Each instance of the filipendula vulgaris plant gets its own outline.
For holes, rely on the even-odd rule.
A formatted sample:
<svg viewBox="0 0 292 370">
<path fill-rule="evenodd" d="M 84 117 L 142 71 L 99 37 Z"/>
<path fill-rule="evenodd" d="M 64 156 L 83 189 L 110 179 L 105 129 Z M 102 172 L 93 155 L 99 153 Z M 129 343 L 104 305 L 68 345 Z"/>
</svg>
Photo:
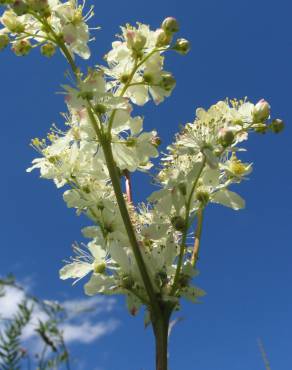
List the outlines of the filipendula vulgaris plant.
<svg viewBox="0 0 292 370">
<path fill-rule="evenodd" d="M 252 172 L 252 164 L 240 161 L 242 145 L 251 133 L 280 132 L 285 125 L 281 119 L 270 120 L 270 105 L 264 99 L 254 104 L 245 99 L 220 101 L 206 110 L 198 108 L 194 121 L 185 125 L 168 148 L 167 154 L 162 156 L 156 179 L 161 188 L 149 196 L 147 203 L 133 205 L 131 175 L 135 171 L 149 172 L 152 166 L 151 159 L 159 156 L 160 139 L 155 131 L 149 132 L 143 130 L 143 117 L 133 115 L 133 105 L 142 106 L 151 100 L 158 104 L 171 95 L 176 83 L 174 76 L 163 68 L 166 52 L 174 51 L 182 55 L 186 55 L 191 47 L 186 39 L 176 38 L 179 28 L 177 20 L 171 17 L 166 18 L 158 29 L 152 31 L 149 26 L 141 23 L 121 27 L 121 33 L 105 57 L 106 65 L 99 65 L 82 72 L 76 62 L 76 55 L 87 60 L 90 56 L 90 29 L 87 22 L 94 15 L 92 6 L 86 13 L 84 4 L 80 5 L 74 0 L 63 2 L 56 0 L 0 0 L 5 9 L 1 18 L 0 49 L 10 46 L 17 56 L 24 56 L 37 46 L 45 57 L 52 57 L 58 48 L 68 61 L 75 83 L 63 86 L 68 113 L 64 114 L 65 124 L 63 131 L 54 125 L 46 139 L 32 139 L 32 146 L 40 153 L 29 170 L 39 169 L 42 178 L 52 179 L 58 188 L 65 187 L 63 197 L 68 207 L 86 215 L 91 222 L 81 232 L 90 241 L 86 244 L 74 244 L 75 254 L 60 271 L 60 279 L 81 279 L 89 277 L 84 286 L 85 293 L 90 296 L 98 294 L 125 294 L 130 314 L 135 315 L 141 306 L 145 306 L 146 322 L 152 325 L 156 343 L 156 370 L 168 370 L 167 357 L 169 325 L 172 312 L 179 310 L 181 297 L 197 303 L 204 294 L 203 290 L 193 285 L 194 278 L 198 273 L 197 267 L 204 211 L 211 202 L 238 210 L 244 208 L 244 200 L 236 193 L 229 190 L 230 186 L 241 183 Z M 125 181 L 125 194 L 122 190 L 121 181 Z M 195 226 L 193 239 L 189 235 Z"/>
</svg>

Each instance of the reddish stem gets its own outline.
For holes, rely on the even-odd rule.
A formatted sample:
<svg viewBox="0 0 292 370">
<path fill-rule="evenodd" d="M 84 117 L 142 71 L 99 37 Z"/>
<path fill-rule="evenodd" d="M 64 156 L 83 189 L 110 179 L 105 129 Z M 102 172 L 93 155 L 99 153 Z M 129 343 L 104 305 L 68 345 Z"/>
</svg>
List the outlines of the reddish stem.
<svg viewBox="0 0 292 370">
<path fill-rule="evenodd" d="M 128 170 L 124 170 L 125 182 L 126 192 L 128 204 L 129 203 L 131 204 L 133 202 L 132 191 L 131 179 L 130 174 Z"/>
</svg>

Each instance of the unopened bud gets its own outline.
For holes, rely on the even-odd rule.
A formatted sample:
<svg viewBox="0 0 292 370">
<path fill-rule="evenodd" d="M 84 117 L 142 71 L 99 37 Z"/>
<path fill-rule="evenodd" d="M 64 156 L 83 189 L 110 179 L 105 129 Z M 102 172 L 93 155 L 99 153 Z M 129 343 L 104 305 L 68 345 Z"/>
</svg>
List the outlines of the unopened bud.
<svg viewBox="0 0 292 370">
<path fill-rule="evenodd" d="M 274 119 L 271 124 L 271 130 L 275 133 L 279 133 L 284 130 L 285 125 L 283 121 L 284 120 L 278 119 Z"/>
<path fill-rule="evenodd" d="M 181 38 L 179 40 L 178 38 L 173 48 L 174 50 L 183 55 L 186 55 L 190 50 L 190 44 L 188 40 Z"/>
<path fill-rule="evenodd" d="M 182 182 L 181 181 L 178 185 L 178 188 L 181 193 L 181 194 L 185 196 L 187 192 L 187 190 L 186 183 Z"/>
<path fill-rule="evenodd" d="M 231 145 L 234 141 L 235 136 L 234 135 L 233 131 L 225 129 L 222 129 L 219 133 L 219 141 L 223 147 L 227 147 Z"/>
<path fill-rule="evenodd" d="M 12 49 L 14 53 L 18 56 L 24 56 L 28 55 L 32 47 L 29 41 L 27 40 L 20 40 L 13 43 Z"/>
<path fill-rule="evenodd" d="M 55 45 L 51 43 L 47 43 L 47 44 L 41 46 L 41 51 L 42 55 L 43 55 L 47 57 L 51 57 L 55 54 L 56 50 L 56 49 Z"/>
<path fill-rule="evenodd" d="M 270 115 L 270 106 L 268 102 L 267 102 L 263 99 L 262 99 L 254 106 L 253 115 L 254 122 L 262 122 L 268 119 Z"/>
<path fill-rule="evenodd" d="M 156 47 L 162 47 L 166 46 L 170 44 L 172 40 L 172 34 L 168 33 L 167 33 L 162 29 L 158 29 L 156 32 L 157 36 L 156 43 Z"/>
<path fill-rule="evenodd" d="M 181 274 L 179 278 L 179 283 L 180 287 L 182 287 L 183 288 L 188 286 L 190 282 L 191 278 L 190 276 L 185 274 Z"/>
<path fill-rule="evenodd" d="M 125 84 L 126 83 L 129 81 L 130 75 L 128 74 L 123 74 L 122 76 L 121 74 L 120 81 Z"/>
<path fill-rule="evenodd" d="M 171 34 L 175 33 L 179 31 L 179 25 L 177 20 L 173 17 L 167 17 L 162 23 L 161 28 L 167 33 Z"/>
<path fill-rule="evenodd" d="M 19 34 L 25 30 L 25 26 L 20 22 L 17 16 L 13 11 L 9 10 L 7 12 L 6 10 L 1 18 L 1 20 L 2 24 L 10 31 L 13 33 Z"/>
<path fill-rule="evenodd" d="M 20 16 L 27 13 L 29 9 L 29 7 L 26 2 L 25 2 L 22 0 L 15 0 L 12 5 L 12 8 L 17 15 Z"/>
<path fill-rule="evenodd" d="M 49 15 L 50 11 L 49 10 L 49 5 L 47 0 L 27 0 L 27 2 L 31 9 L 36 12 L 42 15 Z"/>
<path fill-rule="evenodd" d="M 125 289 L 131 289 L 134 285 L 135 283 L 132 277 L 128 275 L 124 276 L 121 280 L 121 286 Z"/>
<path fill-rule="evenodd" d="M 102 114 L 106 113 L 107 109 L 105 105 L 103 104 L 99 103 L 95 105 L 94 110 L 97 114 Z"/>
<path fill-rule="evenodd" d="M 127 39 L 127 47 L 135 51 L 141 51 L 144 47 L 146 43 L 147 40 L 146 37 L 139 32 L 133 31 L 134 30 L 129 30 L 126 35 Z"/>
<path fill-rule="evenodd" d="M 201 190 L 196 193 L 196 199 L 201 203 L 204 205 L 205 205 L 209 202 L 210 196 L 208 192 L 206 191 Z"/>
<path fill-rule="evenodd" d="M 151 144 L 155 146 L 155 147 L 159 147 L 157 146 L 161 145 L 161 139 L 160 137 L 155 135 L 156 136 L 152 136 L 151 140 Z"/>
<path fill-rule="evenodd" d="M 164 271 L 160 271 L 157 273 L 157 277 L 160 281 L 162 285 L 165 285 L 168 281 L 168 277 L 166 272 Z"/>
<path fill-rule="evenodd" d="M 0 34 L 0 51 L 1 51 L 7 47 L 10 41 L 10 40 L 8 36 L 9 35 L 4 34 Z"/>
<path fill-rule="evenodd" d="M 185 220 L 180 216 L 175 216 L 171 218 L 171 222 L 174 228 L 178 231 L 184 231 L 185 227 Z"/>
<path fill-rule="evenodd" d="M 176 84 L 176 80 L 175 79 L 171 73 L 170 73 L 167 72 L 162 75 L 162 78 L 160 82 L 160 86 L 165 90 L 168 91 L 170 91 L 174 88 Z"/>
</svg>

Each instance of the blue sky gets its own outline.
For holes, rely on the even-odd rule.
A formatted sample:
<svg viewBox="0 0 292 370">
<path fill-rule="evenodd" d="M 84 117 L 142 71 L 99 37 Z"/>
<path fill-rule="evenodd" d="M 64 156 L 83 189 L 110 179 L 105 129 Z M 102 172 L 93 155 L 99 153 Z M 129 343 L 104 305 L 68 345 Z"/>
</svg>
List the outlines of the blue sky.
<svg viewBox="0 0 292 370">
<path fill-rule="evenodd" d="M 285 370 L 292 368 L 291 344 L 292 340 L 292 297 L 291 202 L 291 101 L 291 17 L 292 5 L 289 0 L 268 1 L 264 0 L 219 0 L 141 1 L 125 0 L 121 2 L 99 2 L 96 6 L 96 23 L 102 27 L 91 46 L 93 54 L 91 64 L 100 63 L 120 25 L 129 22 L 140 21 L 158 27 L 162 19 L 170 15 L 177 17 L 181 25 L 180 35 L 191 40 L 192 50 L 187 57 L 171 54 L 165 64 L 177 77 L 177 86 L 172 96 L 163 105 L 156 107 L 150 104 L 143 108 L 146 129 L 157 128 L 165 146 L 170 142 L 179 124 L 193 120 L 196 107 L 206 107 L 225 97 L 248 97 L 255 102 L 264 96 L 271 104 L 273 116 L 285 119 L 287 129 L 280 135 L 255 136 L 249 141 L 246 159 L 254 162 L 254 171 L 250 179 L 236 189 L 248 202 L 245 210 L 237 212 L 217 206 L 210 206 L 206 213 L 197 285 L 206 290 L 207 294 L 201 305 L 184 304 L 181 316 L 185 319 L 175 327 L 170 342 L 170 370 L 190 369 L 199 370 L 229 370 L 264 369 L 256 338 L 262 337 L 272 369 Z M 7 49 L 0 54 L 1 78 L 1 179 L 0 183 L 1 205 L 1 245 L 0 276 L 13 271 L 20 279 L 29 278 L 35 293 L 44 298 L 65 300 L 83 298 L 82 283 L 72 288 L 69 283 L 60 281 L 57 275 L 63 259 L 71 255 L 71 242 L 81 239 L 80 228 L 88 222 L 67 209 L 54 185 L 46 180 L 38 180 L 36 173 L 28 175 L 25 171 L 35 154 L 28 144 L 32 137 L 44 136 L 52 122 L 63 123 L 59 113 L 66 110 L 61 96 L 56 94 L 64 80 L 66 65 L 60 54 L 49 61 L 35 51 L 27 58 L 17 58 Z M 99 321 L 114 319 L 121 322 L 113 333 L 87 345 L 72 344 L 71 349 L 87 370 L 153 370 L 153 347 L 151 330 L 143 330 L 143 315 L 133 318 L 125 311 L 123 299 L 117 298 L 117 303 L 110 313 L 104 312 L 97 317 Z M 144 178 L 136 177 L 135 200 L 144 200 L 151 190 Z"/>
</svg>

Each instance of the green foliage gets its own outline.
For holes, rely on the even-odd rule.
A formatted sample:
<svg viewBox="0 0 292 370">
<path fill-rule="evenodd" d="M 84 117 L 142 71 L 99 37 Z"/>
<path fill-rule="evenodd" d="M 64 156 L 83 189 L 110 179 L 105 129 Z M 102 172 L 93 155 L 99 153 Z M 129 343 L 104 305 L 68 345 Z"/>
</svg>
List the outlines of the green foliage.
<svg viewBox="0 0 292 370">
<path fill-rule="evenodd" d="M 66 313 L 60 304 L 55 302 L 41 300 L 34 296 L 25 293 L 25 299 L 18 306 L 17 311 L 13 317 L 8 319 L 4 317 L 0 319 L 4 322 L 2 329 L 0 328 L 0 370 L 22 370 L 25 359 L 29 369 L 31 362 L 35 364 L 37 370 L 51 370 L 49 369 L 59 370 L 63 368 L 70 369 L 69 358 L 69 353 L 64 340 L 62 331 L 59 325 L 66 320 Z M 33 317 L 35 307 L 45 314 L 45 319 L 38 321 L 35 331 L 42 345 L 41 353 L 34 353 L 33 350 L 26 349 L 21 337 L 24 329 L 31 321 Z M 0 279 L 0 298 L 5 296 L 7 287 L 13 288 L 19 290 L 24 291 L 22 287 L 17 284 L 14 277 L 11 275 L 4 279 Z"/>
<path fill-rule="evenodd" d="M 69 353 L 67 349 L 66 345 L 64 341 L 63 334 L 59 327 L 61 323 L 65 320 L 65 314 L 63 309 L 58 303 L 52 302 L 42 301 L 42 309 L 46 312 L 48 316 L 48 320 L 44 321 L 39 321 L 38 326 L 35 331 L 37 332 L 43 343 L 43 350 L 41 356 L 37 355 L 38 361 L 38 370 L 60 369 L 64 364 L 68 370 L 70 368 L 69 361 Z"/>
<path fill-rule="evenodd" d="M 24 351 L 21 347 L 21 335 L 24 328 L 27 325 L 31 318 L 32 311 L 32 307 L 29 307 L 28 303 L 25 301 L 18 305 L 18 310 L 16 314 L 12 317 L 11 321 L 6 323 L 4 330 L 0 334 L 0 364 L 2 370 L 16 370 L 20 369 L 20 365 L 21 361 L 25 355 Z"/>
</svg>

